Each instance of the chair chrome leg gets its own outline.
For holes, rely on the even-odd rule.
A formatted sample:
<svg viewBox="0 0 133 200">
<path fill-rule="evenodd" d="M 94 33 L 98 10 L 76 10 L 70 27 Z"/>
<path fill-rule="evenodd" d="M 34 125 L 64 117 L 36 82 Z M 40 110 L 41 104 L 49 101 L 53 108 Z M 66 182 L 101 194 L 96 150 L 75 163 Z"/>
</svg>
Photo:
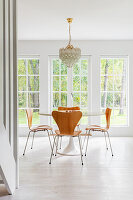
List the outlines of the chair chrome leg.
<svg viewBox="0 0 133 200">
<path fill-rule="evenodd" d="M 88 145 L 89 138 L 90 130 L 89 131 L 87 139 L 87 142 L 86 146 L 85 155 L 86 157 Z"/>
<path fill-rule="evenodd" d="M 107 133 L 109 141 L 111 151 L 112 155 L 113 157 L 114 155 L 113 154 L 112 147 L 109 135 L 108 130 Z"/>
<path fill-rule="evenodd" d="M 24 150 L 23 155 L 25 155 L 25 150 L 26 152 L 27 145 L 31 131 L 29 131 L 29 133 L 27 137 L 27 139 Z"/>
<path fill-rule="evenodd" d="M 86 135 L 85 135 L 82 147 L 83 150 L 85 142 L 86 138 Z M 86 129 L 86 133 L 87 135 L 87 131 Z"/>
<path fill-rule="evenodd" d="M 59 135 L 57 138 L 56 144 L 56 148 L 55 157 L 57 155 L 58 145 L 59 139 Z"/>
<path fill-rule="evenodd" d="M 51 154 L 49 164 L 51 164 L 51 162 L 53 154 L 54 147 L 56 138 L 56 136 L 54 137 L 53 146 L 51 152 Z"/>
<path fill-rule="evenodd" d="M 106 149 L 108 150 L 107 140 L 106 137 L 106 133 L 104 132 L 105 141 L 106 145 Z"/>
<path fill-rule="evenodd" d="M 33 132 L 33 137 L 32 142 L 31 149 L 33 149 L 34 138 L 35 136 L 35 132 Z"/>
<path fill-rule="evenodd" d="M 81 162 L 83 166 L 83 159 L 82 154 L 82 150 L 80 138 L 78 135 L 79 144 L 81 157 Z"/>
<path fill-rule="evenodd" d="M 62 141 L 62 137 L 61 135 L 60 144 L 60 148 L 61 150 Z"/>
<path fill-rule="evenodd" d="M 52 146 L 50 138 L 49 131 L 47 129 L 47 132 L 48 136 L 51 149 L 52 151 Z"/>
</svg>

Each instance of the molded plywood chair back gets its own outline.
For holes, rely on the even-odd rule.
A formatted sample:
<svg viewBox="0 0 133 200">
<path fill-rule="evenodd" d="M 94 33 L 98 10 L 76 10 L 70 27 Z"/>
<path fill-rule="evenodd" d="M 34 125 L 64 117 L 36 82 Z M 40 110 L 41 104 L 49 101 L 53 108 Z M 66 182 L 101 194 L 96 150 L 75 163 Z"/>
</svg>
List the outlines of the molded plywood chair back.
<svg viewBox="0 0 133 200">
<path fill-rule="evenodd" d="M 58 107 L 58 110 L 80 110 L 80 107 Z"/>
<path fill-rule="evenodd" d="M 54 111 L 53 110 L 52 115 L 57 124 L 61 135 L 72 135 L 74 134 L 74 130 L 82 116 L 82 112 L 80 111 L 72 111 L 64 112 L 58 111 Z"/>
<path fill-rule="evenodd" d="M 58 126 L 59 130 L 55 130 L 56 135 L 54 139 L 53 146 L 51 153 L 51 155 L 50 159 L 49 164 L 51 164 L 51 162 L 53 154 L 54 146 L 56 146 L 56 152 L 57 154 L 57 149 L 58 145 L 59 137 L 65 136 L 76 137 L 77 135 L 79 142 L 80 151 L 81 161 L 81 162 L 83 166 L 82 150 L 80 138 L 80 133 L 83 131 L 75 131 L 75 128 L 77 125 L 82 116 L 82 112 L 78 110 L 67 110 L 65 113 L 64 110 L 59 110 L 61 111 L 53 111 L 52 114 L 53 117 Z M 57 137 L 57 142 L 56 140 Z"/>
<path fill-rule="evenodd" d="M 28 122 L 29 129 L 31 129 L 32 125 L 32 122 L 33 112 L 31 108 L 27 108 L 29 109 L 26 109 L 26 111 Z"/>
<path fill-rule="evenodd" d="M 108 108 L 107 108 L 105 113 L 106 117 L 106 128 L 109 129 L 110 127 L 110 121 L 112 109 Z"/>
<path fill-rule="evenodd" d="M 105 112 L 106 120 L 106 127 L 102 127 L 98 125 L 92 125 L 87 127 L 86 129 L 87 133 L 89 131 L 90 134 L 90 131 L 94 131 L 92 132 L 98 131 L 104 133 L 104 134 L 106 145 L 107 151 L 108 149 L 108 147 L 106 139 L 106 134 L 107 134 L 109 141 L 111 152 L 113 157 L 113 154 L 112 147 L 111 143 L 108 130 L 109 130 L 110 126 L 110 121 L 112 109 L 108 108 L 107 107 Z M 87 138 L 87 142 L 85 154 L 86 155 L 88 143 L 88 139 Z"/>
<path fill-rule="evenodd" d="M 33 144 L 35 135 L 35 133 L 42 131 L 45 132 L 46 130 L 48 135 L 51 148 L 52 149 L 50 137 L 49 131 L 53 133 L 52 131 L 52 127 L 51 127 L 47 125 L 41 125 L 34 127 L 32 127 L 32 124 L 33 112 L 31 108 L 27 108 L 29 109 L 26 109 L 27 118 L 28 120 L 29 134 L 28 134 L 25 146 L 23 155 L 25 155 L 25 153 L 27 146 L 28 142 L 31 132 L 33 132 L 33 137 L 32 142 L 31 149 L 33 148 Z"/>
</svg>

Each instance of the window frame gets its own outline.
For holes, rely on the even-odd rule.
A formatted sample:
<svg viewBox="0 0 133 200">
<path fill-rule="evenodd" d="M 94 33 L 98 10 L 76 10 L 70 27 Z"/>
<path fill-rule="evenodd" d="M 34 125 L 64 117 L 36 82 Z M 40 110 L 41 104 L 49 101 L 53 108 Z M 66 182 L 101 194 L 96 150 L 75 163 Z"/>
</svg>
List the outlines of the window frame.
<svg viewBox="0 0 133 200">
<path fill-rule="evenodd" d="M 18 74 L 18 69 L 17 72 L 17 84 L 18 86 L 18 77 L 26 77 L 26 90 L 22 91 L 19 91 L 17 86 L 17 94 L 18 107 L 18 111 L 21 110 L 25 110 L 30 107 L 28 105 L 29 100 L 28 99 L 29 97 L 28 92 L 29 94 L 33 93 L 37 93 L 39 97 L 39 101 L 40 99 L 40 57 L 39 55 L 35 55 L 34 57 L 34 55 L 30 56 L 31 55 L 25 56 L 21 56 L 23 55 L 19 56 L 18 55 L 17 61 L 20 60 L 26 60 L 26 66 L 25 64 L 26 69 L 26 73 L 25 75 L 23 74 Z M 39 60 L 39 64 L 38 68 L 39 72 L 38 74 L 32 75 L 28 74 L 28 60 L 30 60 L 33 59 Z M 39 91 L 30 91 L 28 88 L 28 77 L 38 77 L 39 79 Z M 22 93 L 27 94 L 26 97 L 26 107 L 20 107 L 19 109 L 19 104 L 18 97 L 19 93 Z M 27 127 L 28 123 L 27 118 L 26 120 L 26 124 L 19 124 L 18 122 L 19 127 Z M 40 100 L 39 102 L 39 107 L 34 108 L 33 106 L 32 109 L 33 110 L 40 110 Z M 34 124 L 35 123 L 31 124 L 34 126 L 39 124 Z M 40 121 L 40 117 L 39 115 L 39 119 Z"/>
<path fill-rule="evenodd" d="M 59 59 L 59 56 L 57 55 L 53 55 L 55 56 L 49 56 L 49 66 L 50 64 L 49 71 L 49 82 L 50 86 L 49 93 L 49 102 L 50 100 L 49 107 L 49 112 L 52 112 L 52 108 L 53 108 L 52 104 L 53 100 L 52 101 L 53 97 L 53 89 L 52 91 L 53 83 L 53 66 L 52 64 L 53 60 L 58 59 Z M 91 83 L 92 85 L 91 81 L 92 77 L 91 79 L 91 55 L 81 55 L 81 59 L 84 60 L 84 59 L 88 60 L 88 67 L 87 72 L 88 70 L 87 81 L 88 85 L 87 86 L 87 91 L 85 91 L 89 94 L 88 97 L 88 110 L 90 110 L 91 112 Z M 72 93 L 77 91 L 73 91 L 73 78 L 75 75 L 73 75 L 73 71 L 72 68 L 68 68 L 67 73 L 68 74 L 64 75 L 65 76 L 67 76 L 68 83 L 67 86 L 67 106 L 73 106 L 73 102 L 73 99 L 72 101 L 70 99 L 70 93 L 68 96 L 68 93 L 72 92 Z M 92 118 L 88 117 L 88 123 L 90 123 L 91 119 Z M 81 76 L 81 71 L 79 75 L 76 76 L 79 76 L 81 80 L 82 74 Z M 55 125 L 53 124 L 52 123 L 52 119 L 50 119 L 50 124 Z M 80 89 L 79 93 L 82 93 L 81 89 Z M 81 98 L 80 100 L 80 107 L 81 105 Z M 87 107 L 83 108 L 82 106 L 82 109 L 86 109 Z M 83 126 L 85 126 L 88 124 L 83 124 Z M 60 75 L 59 73 L 59 76 L 63 76 L 63 75 Z M 81 88 L 81 84 L 80 83 L 80 88 Z M 71 88 L 70 90 L 70 86 L 71 84 Z M 71 105 L 70 102 L 71 101 L 72 103 Z M 56 91 L 59 92 L 61 91 Z M 64 92 L 63 90 L 62 92 Z M 80 95 L 81 97 L 81 94 Z"/>
<path fill-rule="evenodd" d="M 126 65 L 126 75 L 125 73 L 126 79 L 126 106 L 122 108 L 126 109 L 127 114 L 126 123 L 125 125 L 115 124 L 117 125 L 113 124 L 112 123 L 111 127 L 129 127 L 129 56 L 125 55 L 101 55 L 100 58 L 100 62 L 99 60 L 100 64 L 100 110 L 103 109 L 101 110 L 105 109 L 101 107 L 101 93 L 104 93 L 104 91 L 101 90 L 101 79 L 102 75 L 103 77 L 105 76 L 101 74 L 101 59 L 114 59 L 112 60 L 119 59 L 125 59 Z M 112 93 L 113 95 L 113 105 L 112 109 L 113 115 L 113 120 L 114 118 L 114 110 L 116 110 L 120 108 L 114 107 L 114 94 L 116 93 L 120 93 L 121 95 L 122 91 L 114 91 L 114 82 L 113 85 L 113 91 L 107 91 L 109 90 L 105 91 L 105 92 Z M 114 66 L 113 68 L 113 74 L 108 75 L 108 77 L 113 77 L 113 83 L 114 81 L 114 77 L 121 77 L 123 76 L 119 74 L 115 75 L 114 74 Z M 101 119 L 102 115 L 100 118 L 100 122 L 101 126 L 106 125 L 101 123 Z"/>
</svg>

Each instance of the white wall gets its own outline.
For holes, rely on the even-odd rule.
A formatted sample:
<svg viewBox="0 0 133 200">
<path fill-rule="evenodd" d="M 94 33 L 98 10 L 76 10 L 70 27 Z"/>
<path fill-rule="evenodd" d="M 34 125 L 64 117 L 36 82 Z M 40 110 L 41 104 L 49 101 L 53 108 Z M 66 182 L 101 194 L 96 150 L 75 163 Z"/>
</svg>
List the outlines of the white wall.
<svg viewBox="0 0 133 200">
<path fill-rule="evenodd" d="M 132 88 L 133 82 L 133 41 L 87 41 L 83 40 L 85 41 L 74 41 L 72 45 L 80 47 L 82 52 L 82 55 L 91 55 L 92 57 L 92 111 L 99 111 L 100 105 L 100 56 L 103 55 L 124 55 L 124 56 L 128 55 L 129 57 L 129 127 L 112 127 L 111 130 L 111 135 L 114 136 L 133 136 L 133 123 L 132 119 L 133 107 L 132 100 L 133 102 L 133 86 Z M 64 47 L 66 46 L 67 42 L 65 41 L 19 41 L 18 44 L 18 55 L 40 55 L 40 108 L 40 112 L 48 112 L 48 90 L 49 92 L 48 83 L 48 56 L 51 55 L 58 55 L 59 48 Z M 41 117 L 41 123 L 47 124 L 48 122 L 48 117 Z M 26 134 L 28 129 L 21 128 L 21 130 L 19 127 L 20 133 L 20 135 Z M 99 118 L 93 118 L 91 122 L 95 121 L 95 123 L 99 123 Z"/>
</svg>

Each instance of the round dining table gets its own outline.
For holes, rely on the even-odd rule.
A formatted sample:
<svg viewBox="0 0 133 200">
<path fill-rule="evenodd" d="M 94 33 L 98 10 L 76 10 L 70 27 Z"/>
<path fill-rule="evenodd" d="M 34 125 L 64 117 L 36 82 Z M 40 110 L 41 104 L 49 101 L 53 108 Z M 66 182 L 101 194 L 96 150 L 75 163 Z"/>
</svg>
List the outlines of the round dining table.
<svg viewBox="0 0 133 200">
<path fill-rule="evenodd" d="M 69 137 L 69 141 L 66 147 L 62 150 L 62 149 L 57 151 L 58 154 L 62 155 L 71 156 L 75 156 L 80 155 L 80 152 L 76 147 L 74 143 L 74 141 L 72 136 L 67 136 Z M 101 112 L 86 112 L 88 113 L 84 113 L 83 112 L 82 117 L 86 116 L 90 117 L 94 116 L 98 116 L 105 115 L 105 113 Z M 50 116 L 51 118 L 52 114 L 53 113 L 48 112 L 50 113 L 46 112 L 40 112 L 39 115 L 44 116 L 48 116 L 46 117 Z M 62 110 L 58 112 L 71 112 L 69 111 L 71 110 L 67 111 L 69 110 L 66 111 Z"/>
</svg>

